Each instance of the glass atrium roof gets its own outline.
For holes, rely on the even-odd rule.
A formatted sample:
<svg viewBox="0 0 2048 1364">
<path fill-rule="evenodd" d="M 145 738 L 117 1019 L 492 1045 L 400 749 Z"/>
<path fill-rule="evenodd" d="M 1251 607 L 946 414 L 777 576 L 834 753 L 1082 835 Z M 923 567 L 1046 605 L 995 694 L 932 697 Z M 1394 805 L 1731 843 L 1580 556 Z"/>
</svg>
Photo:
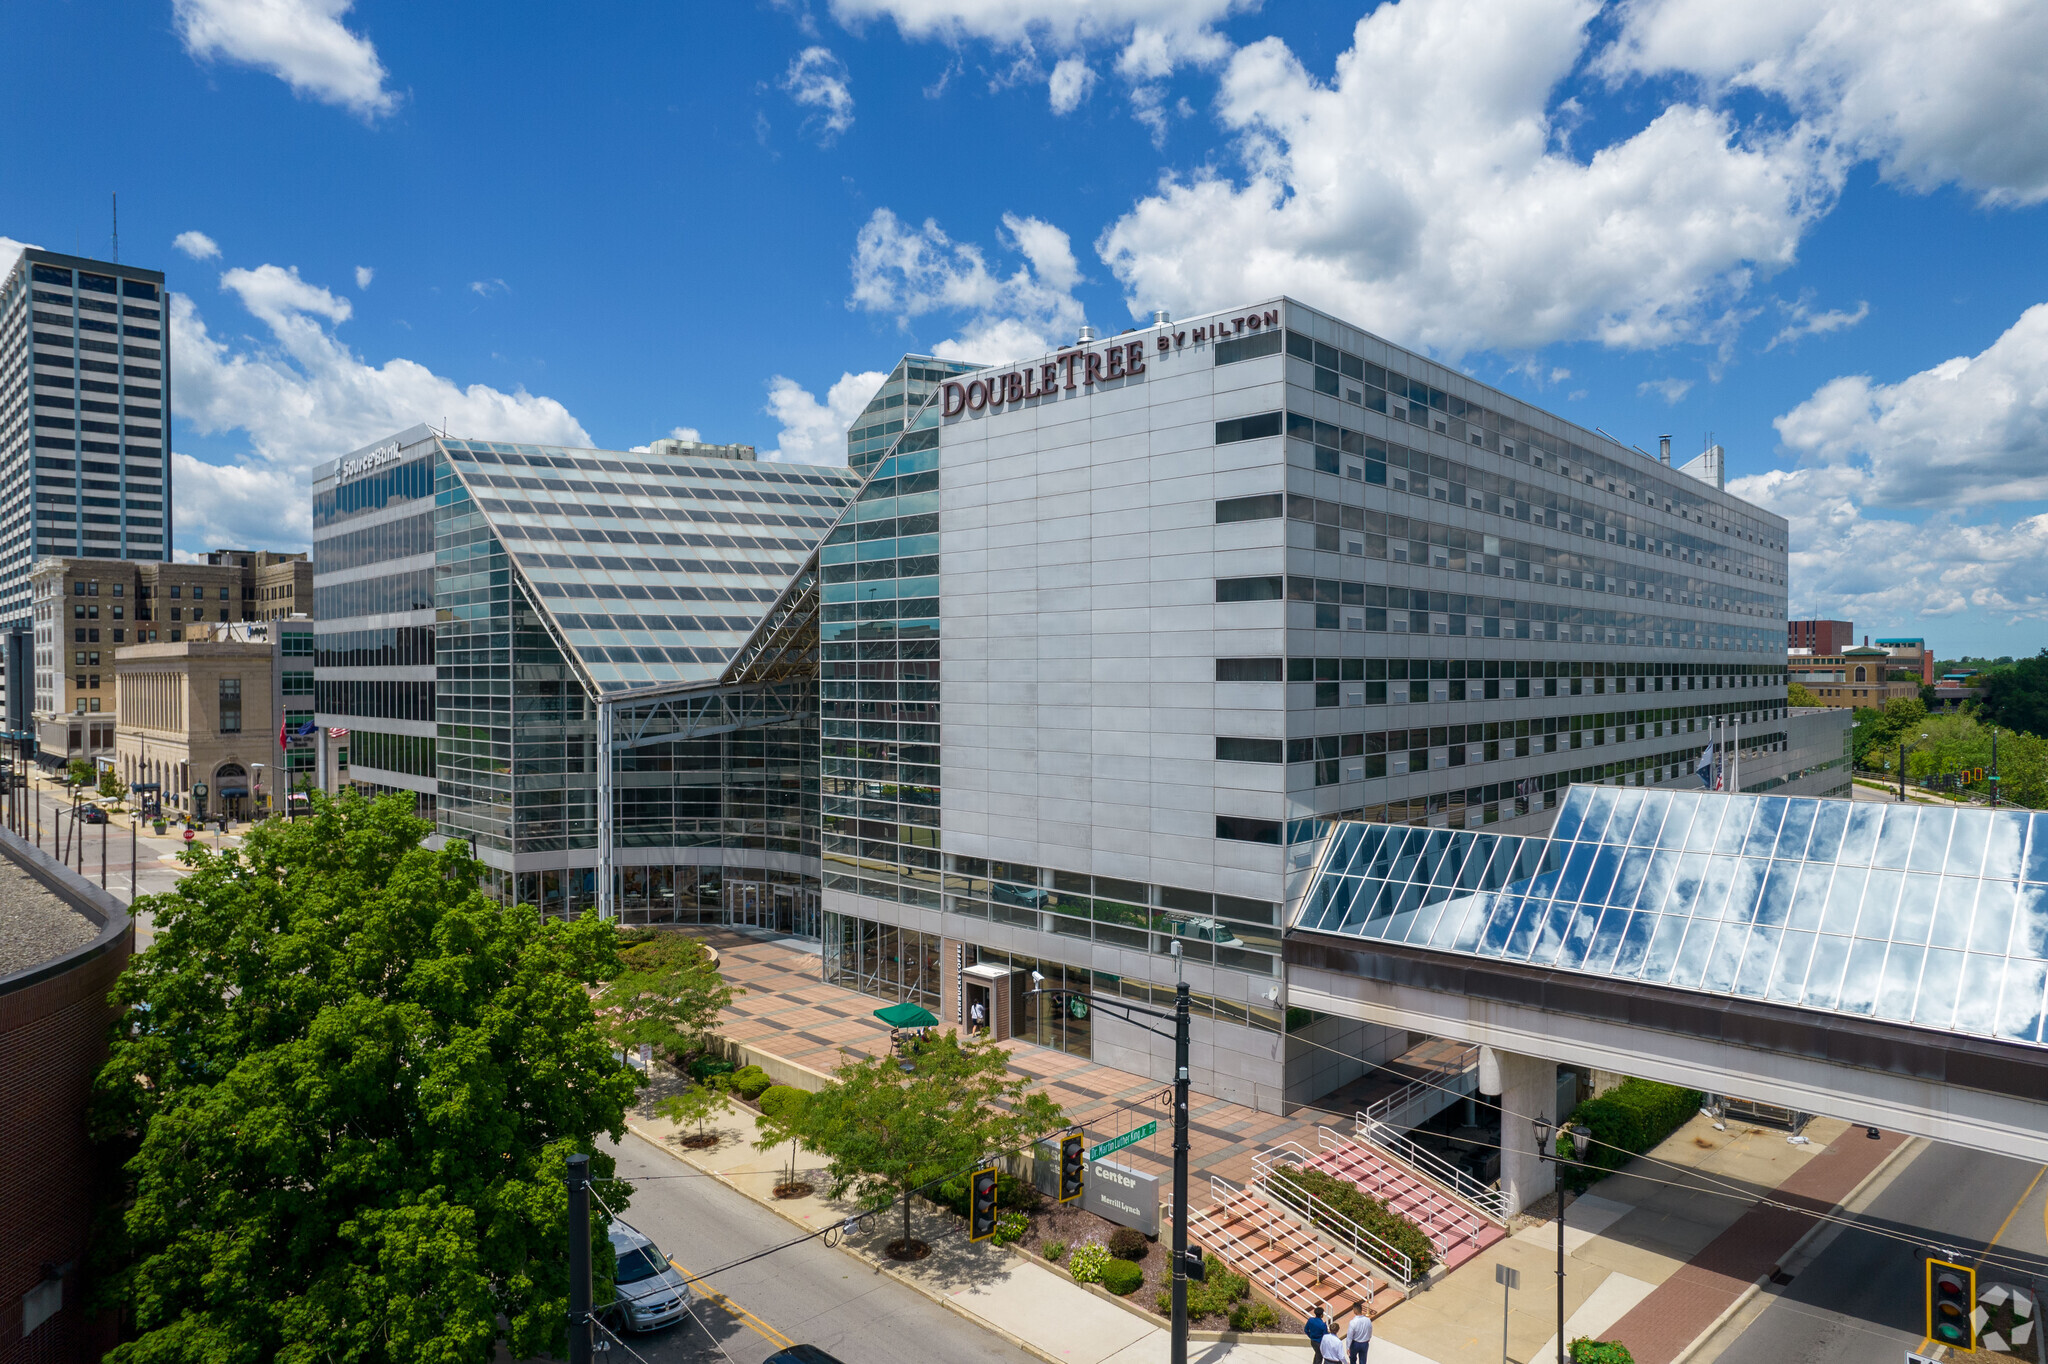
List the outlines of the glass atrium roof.
<svg viewBox="0 0 2048 1364">
<path fill-rule="evenodd" d="M 836 520 L 862 479 L 846 468 L 723 458 L 706 455 L 603 451 L 450 439 L 442 441 L 451 468 L 473 497 L 595 685 L 606 691 L 717 679 L 764 612 Z"/>
<path fill-rule="evenodd" d="M 1349 822 L 1340 824 L 1293 921 L 1301 929 L 1628 981 L 1637 981 L 2040 1045 L 2048 937 L 2048 814 L 1855 802 L 1827 799 L 1577 786 L 1570 789 L 1547 838 Z"/>
</svg>

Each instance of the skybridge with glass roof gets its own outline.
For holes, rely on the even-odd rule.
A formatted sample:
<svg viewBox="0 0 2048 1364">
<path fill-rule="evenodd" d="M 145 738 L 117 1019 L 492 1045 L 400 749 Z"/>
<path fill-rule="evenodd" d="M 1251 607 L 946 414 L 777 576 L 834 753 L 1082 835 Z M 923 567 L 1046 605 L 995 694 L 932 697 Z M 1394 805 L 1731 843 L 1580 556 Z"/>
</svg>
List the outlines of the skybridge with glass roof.
<svg viewBox="0 0 2048 1364">
<path fill-rule="evenodd" d="M 1580 786 L 1571 790 L 1549 835 L 1532 837 L 1360 823 L 1334 825 L 1310 884 L 1293 909 L 1289 946 L 1290 1004 L 1413 1027 L 1521 1053 L 1658 1078 L 1998 1150 L 2048 1150 L 2048 1039 L 2043 1033 L 2048 977 L 2048 814 L 1752 795 Z"/>
</svg>

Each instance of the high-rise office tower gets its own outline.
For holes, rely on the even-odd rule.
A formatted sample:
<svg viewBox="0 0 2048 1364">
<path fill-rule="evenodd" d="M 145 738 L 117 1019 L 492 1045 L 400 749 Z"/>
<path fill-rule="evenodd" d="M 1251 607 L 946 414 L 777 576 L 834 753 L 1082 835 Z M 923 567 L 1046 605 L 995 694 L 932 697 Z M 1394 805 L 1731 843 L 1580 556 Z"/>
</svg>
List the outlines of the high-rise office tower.
<svg viewBox="0 0 2048 1364">
<path fill-rule="evenodd" d="M 0 635 L 4 635 L 8 729 L 26 729 L 30 708 L 30 577 L 34 560 L 42 556 L 168 560 L 170 543 L 170 472 L 164 447 L 170 400 L 164 275 L 156 271 L 29 248 L 25 249 L 0 287 Z"/>
</svg>

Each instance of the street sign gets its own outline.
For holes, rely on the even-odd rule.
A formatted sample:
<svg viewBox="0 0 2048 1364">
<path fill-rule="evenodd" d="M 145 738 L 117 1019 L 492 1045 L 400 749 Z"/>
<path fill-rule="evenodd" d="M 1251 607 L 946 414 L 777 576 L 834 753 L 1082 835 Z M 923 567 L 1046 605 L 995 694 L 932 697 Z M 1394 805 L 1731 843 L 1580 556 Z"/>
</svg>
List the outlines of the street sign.
<svg viewBox="0 0 2048 1364">
<path fill-rule="evenodd" d="M 1155 1134 L 1159 1125 L 1154 1121 L 1150 1121 L 1131 1131 L 1090 1148 L 1087 1154 L 1091 1162 L 1121 1150 Z"/>
<path fill-rule="evenodd" d="M 1495 1283 L 1503 1285 L 1507 1290 L 1519 1290 L 1519 1270 L 1504 1264 L 1496 1264 Z"/>
<path fill-rule="evenodd" d="M 1908 1349 L 1905 1353 L 1904 1364 L 1938 1364 L 1932 1356 L 1924 1355 Z"/>
</svg>

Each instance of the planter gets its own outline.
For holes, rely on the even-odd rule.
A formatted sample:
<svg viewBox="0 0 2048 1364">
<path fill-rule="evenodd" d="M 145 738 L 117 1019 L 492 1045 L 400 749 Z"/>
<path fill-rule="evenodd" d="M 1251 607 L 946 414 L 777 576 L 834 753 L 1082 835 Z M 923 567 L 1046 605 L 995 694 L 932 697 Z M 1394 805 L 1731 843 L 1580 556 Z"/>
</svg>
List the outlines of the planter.
<svg viewBox="0 0 2048 1364">
<path fill-rule="evenodd" d="M 161 820 L 155 820 L 152 825 L 153 832 L 158 835 L 162 835 L 166 833 L 168 827 L 165 821 Z"/>
</svg>

